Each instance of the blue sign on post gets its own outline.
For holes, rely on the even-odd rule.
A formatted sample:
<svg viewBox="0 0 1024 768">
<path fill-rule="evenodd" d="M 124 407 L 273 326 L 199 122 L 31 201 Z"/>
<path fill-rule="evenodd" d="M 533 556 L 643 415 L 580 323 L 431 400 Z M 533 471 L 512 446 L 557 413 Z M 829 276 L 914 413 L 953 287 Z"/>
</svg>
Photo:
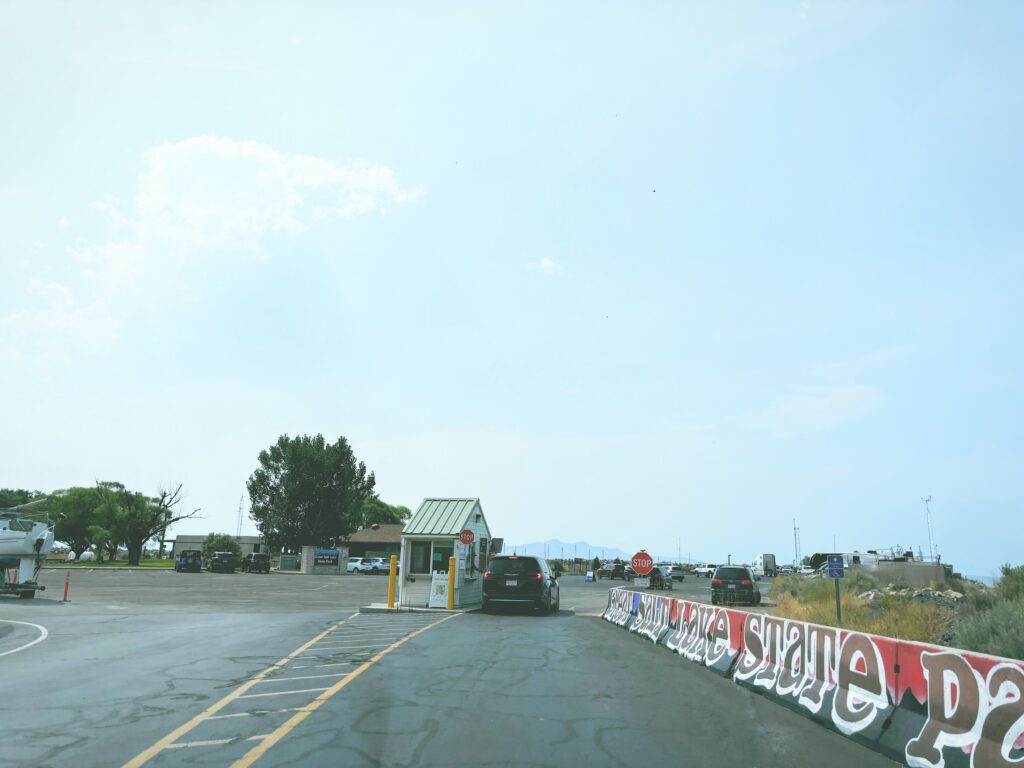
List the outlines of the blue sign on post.
<svg viewBox="0 0 1024 768">
<path fill-rule="evenodd" d="M 827 556 L 828 563 L 828 577 L 836 579 L 845 577 L 844 557 L 840 554 L 831 554 Z"/>
</svg>

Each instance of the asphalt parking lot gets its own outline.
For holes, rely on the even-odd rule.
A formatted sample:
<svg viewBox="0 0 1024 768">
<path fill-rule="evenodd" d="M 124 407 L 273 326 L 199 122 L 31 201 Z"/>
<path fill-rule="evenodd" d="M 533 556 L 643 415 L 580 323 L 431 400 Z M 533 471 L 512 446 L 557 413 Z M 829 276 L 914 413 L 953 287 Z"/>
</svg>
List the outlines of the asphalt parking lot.
<svg viewBox="0 0 1024 768">
<path fill-rule="evenodd" d="M 676 764 L 685 752 L 688 764 L 817 765 L 826 752 L 833 766 L 885 765 L 889 762 L 752 693 L 601 621 L 611 582 L 584 583 L 581 577 L 562 577 L 562 612 L 547 618 L 518 612 L 497 615 L 437 613 L 359 614 L 359 606 L 386 600 L 386 577 L 180 573 L 147 570 L 111 571 L 72 571 L 71 603 L 60 602 L 65 571 L 45 571 L 47 590 L 32 601 L 0 599 L 0 766 L 89 766 L 482 765 L 620 765 L 638 760 Z M 707 581 L 687 583 L 667 594 L 683 597 L 708 593 Z"/>
</svg>

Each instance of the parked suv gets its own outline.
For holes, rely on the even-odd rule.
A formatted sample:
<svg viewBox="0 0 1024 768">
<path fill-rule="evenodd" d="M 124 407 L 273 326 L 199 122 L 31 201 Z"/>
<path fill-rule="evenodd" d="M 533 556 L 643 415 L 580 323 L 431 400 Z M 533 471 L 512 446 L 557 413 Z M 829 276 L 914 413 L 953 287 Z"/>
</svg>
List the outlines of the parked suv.
<svg viewBox="0 0 1024 768">
<path fill-rule="evenodd" d="M 377 575 L 377 574 L 390 572 L 390 559 L 378 558 L 363 558 L 361 562 L 356 566 L 355 572 L 360 573 Z"/>
<path fill-rule="evenodd" d="M 668 566 L 668 574 L 670 578 L 674 581 L 683 581 L 685 578 L 685 574 L 683 570 L 680 566 Z"/>
<path fill-rule="evenodd" d="M 209 572 L 217 572 L 234 573 L 236 568 L 235 556 L 233 552 L 226 551 L 214 552 L 209 561 L 208 568 Z"/>
<path fill-rule="evenodd" d="M 271 569 L 271 560 L 270 555 L 261 553 L 249 553 L 241 562 L 241 570 L 244 572 L 269 574 Z"/>
<path fill-rule="evenodd" d="M 202 554 L 200 550 L 183 550 L 176 555 L 174 569 L 177 572 L 201 572 L 202 568 Z"/>
<path fill-rule="evenodd" d="M 597 570 L 597 577 L 613 579 L 619 578 L 623 580 L 627 580 L 626 571 L 626 566 L 623 564 L 608 564 Z"/>
<path fill-rule="evenodd" d="M 491 560 L 483 576 L 483 612 L 490 612 L 496 605 L 531 605 L 544 615 L 559 610 L 560 602 L 559 585 L 546 560 L 532 556 L 500 555 Z"/>
<path fill-rule="evenodd" d="M 755 577 L 751 568 L 747 566 L 733 565 L 725 565 L 717 567 L 711 581 L 712 604 L 747 604 L 755 606 L 761 603 L 761 594 Z"/>
</svg>

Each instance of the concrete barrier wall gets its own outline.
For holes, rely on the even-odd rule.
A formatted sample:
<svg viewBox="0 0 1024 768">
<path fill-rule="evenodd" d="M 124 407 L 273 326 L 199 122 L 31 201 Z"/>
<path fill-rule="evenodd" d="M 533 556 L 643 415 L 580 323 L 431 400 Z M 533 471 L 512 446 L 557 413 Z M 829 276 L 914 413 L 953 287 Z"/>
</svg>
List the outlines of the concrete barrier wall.
<svg viewBox="0 0 1024 768">
<path fill-rule="evenodd" d="M 610 590 L 604 619 L 795 710 L 844 735 L 915 768 L 987 768 L 991 766 L 1024 766 L 1024 662 L 878 636 L 618 588 Z"/>
</svg>

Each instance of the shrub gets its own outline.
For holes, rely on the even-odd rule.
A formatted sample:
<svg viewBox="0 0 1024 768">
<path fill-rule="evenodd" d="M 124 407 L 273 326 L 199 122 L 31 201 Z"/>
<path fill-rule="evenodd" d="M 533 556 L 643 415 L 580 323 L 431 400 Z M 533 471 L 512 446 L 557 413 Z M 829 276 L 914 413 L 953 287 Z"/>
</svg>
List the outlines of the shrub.
<svg viewBox="0 0 1024 768">
<path fill-rule="evenodd" d="M 865 571 L 855 570 L 847 572 L 846 578 L 841 581 L 841 585 L 844 590 L 852 594 L 857 595 L 876 589 L 878 586 L 878 579 Z"/>
<path fill-rule="evenodd" d="M 1003 575 L 995 588 L 1000 598 L 1008 600 L 1014 600 L 1024 596 L 1024 565 L 1013 567 L 1008 564 L 1004 564 L 1001 569 Z"/>
<path fill-rule="evenodd" d="M 957 646 L 969 650 L 1017 659 L 1024 659 L 1024 595 L 1011 600 L 1002 600 L 987 610 L 961 618 L 957 627 L 955 637 Z"/>
</svg>

